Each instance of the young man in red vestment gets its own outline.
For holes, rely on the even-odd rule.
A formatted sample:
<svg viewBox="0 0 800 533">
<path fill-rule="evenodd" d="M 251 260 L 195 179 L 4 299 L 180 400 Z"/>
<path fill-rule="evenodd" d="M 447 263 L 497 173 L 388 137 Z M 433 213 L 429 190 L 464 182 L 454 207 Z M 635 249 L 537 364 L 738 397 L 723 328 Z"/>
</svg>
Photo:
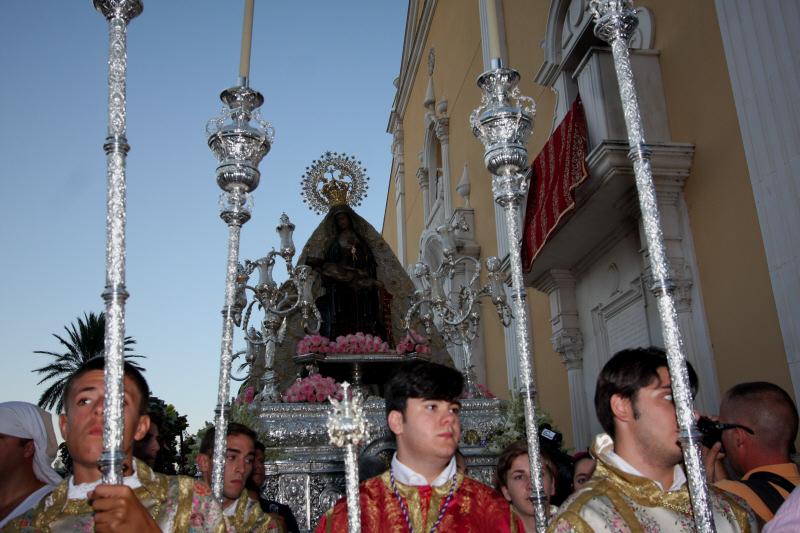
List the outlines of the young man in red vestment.
<svg viewBox="0 0 800 533">
<path fill-rule="evenodd" d="M 455 456 L 461 432 L 459 416 L 463 378 L 459 372 L 446 366 L 424 362 L 415 362 L 404 367 L 392 377 L 385 390 L 387 422 L 397 441 L 397 451 L 392 460 L 390 470 L 360 484 L 361 529 L 365 532 L 426 532 L 490 531 L 497 533 L 525 531 L 501 495 L 489 487 L 458 473 Z M 347 503 L 343 498 L 321 518 L 316 533 L 347 531 Z"/>
</svg>

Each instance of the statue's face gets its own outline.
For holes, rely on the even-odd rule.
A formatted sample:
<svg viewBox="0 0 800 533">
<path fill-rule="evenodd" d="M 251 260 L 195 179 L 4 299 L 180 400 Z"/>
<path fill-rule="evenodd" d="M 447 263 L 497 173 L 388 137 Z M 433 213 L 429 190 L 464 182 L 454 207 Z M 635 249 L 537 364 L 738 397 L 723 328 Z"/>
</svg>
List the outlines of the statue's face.
<svg viewBox="0 0 800 533">
<path fill-rule="evenodd" d="M 350 228 L 350 218 L 346 213 L 342 212 L 335 215 L 335 219 L 338 229 L 342 230 Z"/>
</svg>

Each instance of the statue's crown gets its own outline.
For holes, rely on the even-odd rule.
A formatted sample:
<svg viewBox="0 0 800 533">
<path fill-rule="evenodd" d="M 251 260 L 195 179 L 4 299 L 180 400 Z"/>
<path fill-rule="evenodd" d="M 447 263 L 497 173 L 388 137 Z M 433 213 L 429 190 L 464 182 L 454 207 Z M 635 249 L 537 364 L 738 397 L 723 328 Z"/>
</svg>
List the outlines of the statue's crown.
<svg viewBox="0 0 800 533">
<path fill-rule="evenodd" d="M 361 161 L 357 161 L 355 157 L 335 152 L 325 152 L 321 158 L 313 161 L 311 166 L 307 167 L 301 181 L 303 202 L 307 203 L 312 210 L 318 213 L 324 212 L 335 206 L 348 205 L 352 207 L 358 206 L 366 195 L 368 177 L 365 174 L 366 170 L 361 165 Z"/>
<path fill-rule="evenodd" d="M 351 188 L 349 183 L 341 180 L 334 176 L 333 176 L 320 187 L 320 194 L 328 200 L 328 206 L 330 207 L 342 205 L 347 205 L 349 193 Z"/>
</svg>

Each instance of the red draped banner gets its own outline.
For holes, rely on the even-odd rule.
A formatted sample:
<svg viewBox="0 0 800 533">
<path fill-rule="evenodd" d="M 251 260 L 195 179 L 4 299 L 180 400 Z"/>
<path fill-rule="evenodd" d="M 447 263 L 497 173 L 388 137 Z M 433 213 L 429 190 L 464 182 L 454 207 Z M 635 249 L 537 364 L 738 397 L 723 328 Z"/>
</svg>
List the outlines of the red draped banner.
<svg viewBox="0 0 800 533">
<path fill-rule="evenodd" d="M 531 270 L 533 262 L 551 234 L 557 230 L 560 222 L 566 218 L 575 207 L 574 189 L 588 177 L 588 171 L 585 161 L 587 153 L 587 134 L 585 118 L 580 97 L 577 97 L 570 109 L 534 161 L 532 167 L 531 187 L 527 200 L 522 247 L 523 268 L 526 272 Z"/>
</svg>

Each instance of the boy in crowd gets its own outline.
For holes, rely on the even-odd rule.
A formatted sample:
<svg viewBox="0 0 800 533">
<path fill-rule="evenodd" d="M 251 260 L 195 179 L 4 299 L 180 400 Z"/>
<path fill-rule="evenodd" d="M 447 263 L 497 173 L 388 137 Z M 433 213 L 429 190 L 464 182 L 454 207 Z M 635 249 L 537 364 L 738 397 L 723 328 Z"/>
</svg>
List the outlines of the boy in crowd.
<svg viewBox="0 0 800 533">
<path fill-rule="evenodd" d="M 124 365 L 123 449 L 123 485 L 101 485 L 101 472 L 97 463 L 103 448 L 104 400 L 104 358 L 96 357 L 87 361 L 68 378 L 64 391 L 64 414 L 60 415 L 59 425 L 73 461 L 73 474 L 61 483 L 34 508 L 6 526 L 3 531 L 37 531 L 66 532 L 78 531 L 147 533 L 164 531 L 221 532 L 227 531 L 221 508 L 213 498 L 207 485 L 184 476 L 168 476 L 155 473 L 144 463 L 132 457 L 133 441 L 143 438 L 150 426 L 147 411 L 150 391 L 146 381 L 140 372 L 128 363 Z"/>
<path fill-rule="evenodd" d="M 262 512 L 259 502 L 251 499 L 244 486 L 252 471 L 255 455 L 255 444 L 257 437 L 253 430 L 242 424 L 231 422 L 227 426 L 225 460 L 222 492 L 224 513 L 228 518 L 228 522 L 236 532 L 284 532 L 285 528 L 282 519 L 274 515 Z M 210 485 L 212 472 L 215 429 L 213 427 L 207 430 L 201 441 L 197 462 L 206 483 Z"/>
<path fill-rule="evenodd" d="M 496 491 L 463 475 L 457 469 L 455 456 L 461 433 L 459 414 L 463 379 L 459 372 L 446 366 L 425 362 L 415 362 L 405 366 L 391 378 L 385 390 L 387 423 L 397 442 L 397 449 L 389 470 L 360 484 L 361 529 L 365 532 L 410 531 L 414 532 L 477 531 L 491 531 L 499 533 L 524 530 L 518 518 L 512 515 L 508 503 Z M 343 499 L 324 515 L 316 528 L 316 532 L 347 531 L 347 502 Z"/>
</svg>

